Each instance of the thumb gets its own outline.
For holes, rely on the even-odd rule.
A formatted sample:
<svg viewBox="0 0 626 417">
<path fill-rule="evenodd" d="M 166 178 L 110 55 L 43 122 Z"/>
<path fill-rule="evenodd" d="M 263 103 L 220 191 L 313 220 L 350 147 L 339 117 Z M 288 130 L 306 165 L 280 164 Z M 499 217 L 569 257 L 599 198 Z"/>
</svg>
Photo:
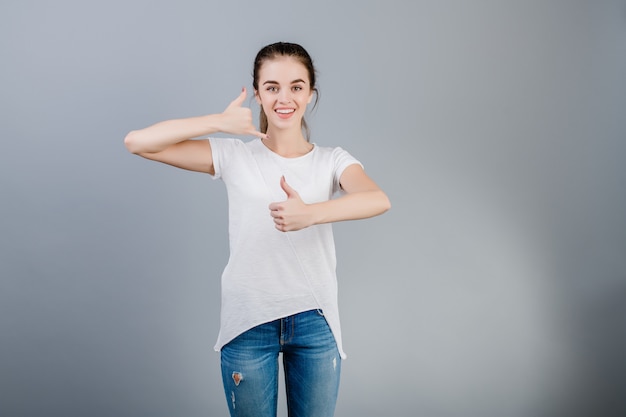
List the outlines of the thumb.
<svg viewBox="0 0 626 417">
<path fill-rule="evenodd" d="M 238 107 L 242 106 L 242 105 L 245 100 L 247 93 L 246 88 L 244 87 L 242 87 L 242 91 L 239 96 L 232 101 L 229 106 L 230 107 Z"/>
<path fill-rule="evenodd" d="M 286 194 L 288 198 L 294 197 L 298 196 L 297 192 L 290 186 L 287 183 L 284 176 L 282 176 L 280 182 L 281 187 Z"/>
</svg>

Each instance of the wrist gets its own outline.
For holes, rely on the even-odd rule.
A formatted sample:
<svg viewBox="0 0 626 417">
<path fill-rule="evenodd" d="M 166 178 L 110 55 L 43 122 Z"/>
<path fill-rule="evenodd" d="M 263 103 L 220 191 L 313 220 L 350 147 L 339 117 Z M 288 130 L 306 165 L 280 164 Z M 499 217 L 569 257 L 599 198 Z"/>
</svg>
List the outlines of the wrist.
<svg viewBox="0 0 626 417">
<path fill-rule="evenodd" d="M 223 131 L 222 124 L 222 119 L 221 114 L 208 114 L 210 115 L 201 116 L 202 120 L 201 122 L 208 134 L 219 132 Z"/>
<path fill-rule="evenodd" d="M 308 213 L 309 225 L 311 226 L 319 224 L 324 223 L 323 216 L 323 205 L 320 203 L 312 203 L 310 204 L 306 204 L 306 209 Z"/>
</svg>

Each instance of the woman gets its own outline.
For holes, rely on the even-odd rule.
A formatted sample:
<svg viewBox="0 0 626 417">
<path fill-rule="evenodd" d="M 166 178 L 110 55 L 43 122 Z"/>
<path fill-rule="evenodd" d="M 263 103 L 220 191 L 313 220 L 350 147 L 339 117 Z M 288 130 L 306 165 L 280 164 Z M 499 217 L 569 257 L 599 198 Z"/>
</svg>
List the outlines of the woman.
<svg viewBox="0 0 626 417">
<path fill-rule="evenodd" d="M 128 150 L 143 157 L 185 169 L 207 173 L 224 181 L 228 190 L 230 258 L 222 276 L 222 306 L 220 331 L 215 349 L 220 352 L 223 381 L 231 416 L 275 416 L 277 407 L 278 355 L 282 352 L 289 416 L 333 416 L 337 396 L 341 361 L 345 356 L 342 346 L 337 303 L 336 261 L 331 222 L 361 219 L 381 214 L 391 207 L 387 196 L 368 176 L 359 162 L 343 149 L 320 147 L 310 142 L 304 114 L 317 91 L 314 66 L 309 55 L 300 45 L 280 42 L 262 48 L 255 59 L 253 73 L 254 97 L 261 108 L 259 132 L 253 124 L 251 110 L 243 106 L 247 93 L 246 88 L 222 113 L 161 122 L 149 127 L 129 133 L 124 140 Z M 217 132 L 258 137 L 250 141 L 220 138 L 197 139 Z"/>
</svg>

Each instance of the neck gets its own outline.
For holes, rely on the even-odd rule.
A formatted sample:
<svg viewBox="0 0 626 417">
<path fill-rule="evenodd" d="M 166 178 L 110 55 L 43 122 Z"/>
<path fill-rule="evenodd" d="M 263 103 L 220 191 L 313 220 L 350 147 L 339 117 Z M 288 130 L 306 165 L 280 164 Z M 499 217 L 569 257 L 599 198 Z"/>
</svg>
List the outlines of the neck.
<svg viewBox="0 0 626 417">
<path fill-rule="evenodd" d="M 269 128 L 267 133 L 269 137 L 268 139 L 263 139 L 263 143 L 272 151 L 284 157 L 296 157 L 301 156 L 311 151 L 313 147 L 313 145 L 309 143 L 303 135 L 300 129 L 296 131 L 292 130 L 282 130 Z"/>
</svg>

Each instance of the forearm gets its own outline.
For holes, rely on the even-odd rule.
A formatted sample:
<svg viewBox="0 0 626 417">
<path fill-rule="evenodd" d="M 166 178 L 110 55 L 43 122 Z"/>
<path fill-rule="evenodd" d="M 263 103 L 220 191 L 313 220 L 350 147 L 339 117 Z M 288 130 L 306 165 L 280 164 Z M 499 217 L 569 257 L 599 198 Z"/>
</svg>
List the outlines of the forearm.
<svg viewBox="0 0 626 417">
<path fill-rule="evenodd" d="M 273 219 L 277 229 L 284 232 L 298 230 L 314 225 L 333 222 L 369 218 L 383 213 L 391 207 L 388 197 L 365 173 L 360 165 L 355 164 L 345 169 L 341 177 L 342 181 L 342 188 L 347 193 L 338 198 L 316 203 L 307 204 L 303 201 L 297 191 L 288 184 L 283 176 L 280 181 L 280 185 L 287 196 L 286 200 L 279 202 L 274 202 L 269 205 L 270 214 Z"/>
<path fill-rule="evenodd" d="M 208 115 L 181 119 L 176 119 L 160 122 L 146 128 L 129 132 L 124 141 L 126 146 L 130 152 L 138 154 L 145 153 L 156 153 L 164 150 L 170 146 L 186 140 L 215 133 L 219 131 L 219 119 L 220 115 Z"/>
<path fill-rule="evenodd" d="M 318 224 L 349 220 L 363 219 L 379 215 L 387 211 L 390 207 L 390 202 L 385 193 L 381 190 L 372 190 L 346 194 L 338 198 L 318 203 L 308 205 L 311 212 L 311 216 L 313 224 Z"/>
</svg>

